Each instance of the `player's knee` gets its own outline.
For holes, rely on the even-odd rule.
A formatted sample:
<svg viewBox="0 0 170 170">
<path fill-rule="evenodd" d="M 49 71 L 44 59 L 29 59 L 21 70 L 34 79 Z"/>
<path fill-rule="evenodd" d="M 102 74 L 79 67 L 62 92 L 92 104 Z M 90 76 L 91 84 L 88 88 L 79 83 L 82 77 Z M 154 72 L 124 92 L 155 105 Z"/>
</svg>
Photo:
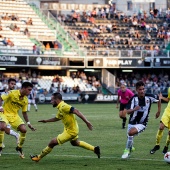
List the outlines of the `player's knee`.
<svg viewBox="0 0 170 170">
<path fill-rule="evenodd" d="M 72 146 L 79 146 L 79 142 L 77 141 L 72 141 L 70 142 Z"/>
<path fill-rule="evenodd" d="M 1 131 L 5 131 L 6 130 L 6 126 L 5 122 L 1 122 L 0 125 L 0 129 Z"/>
<path fill-rule="evenodd" d="M 159 130 L 164 130 L 164 126 L 165 127 L 163 123 L 161 121 L 160 125 Z"/>
</svg>

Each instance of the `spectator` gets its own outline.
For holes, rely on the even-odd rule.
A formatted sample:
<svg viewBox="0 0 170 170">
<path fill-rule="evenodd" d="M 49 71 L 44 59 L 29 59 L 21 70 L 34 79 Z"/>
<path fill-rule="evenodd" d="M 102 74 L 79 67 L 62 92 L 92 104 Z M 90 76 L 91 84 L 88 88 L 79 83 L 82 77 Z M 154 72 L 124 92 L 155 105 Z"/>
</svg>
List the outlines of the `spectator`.
<svg viewBox="0 0 170 170">
<path fill-rule="evenodd" d="M 30 33 L 27 27 L 26 27 L 24 31 L 24 35 L 27 35 L 29 38 L 30 34 Z"/>
<path fill-rule="evenodd" d="M 19 32 L 20 31 L 20 27 L 18 27 L 15 23 L 14 25 L 14 30 L 13 31 Z"/>
<path fill-rule="evenodd" d="M 148 33 L 150 32 L 148 32 L 145 37 L 145 41 L 149 43 L 151 40 L 151 35 Z"/>
<path fill-rule="evenodd" d="M 36 54 L 39 55 L 40 55 L 40 50 L 41 52 L 40 47 L 41 46 L 37 46 L 36 49 Z"/>
<path fill-rule="evenodd" d="M 49 52 L 50 48 L 50 44 L 48 42 L 46 45 L 46 50 L 48 50 Z"/>
<path fill-rule="evenodd" d="M 33 46 L 33 54 L 36 54 L 37 47 L 35 43 Z"/>
<path fill-rule="evenodd" d="M 15 28 L 14 29 L 14 24 L 12 22 L 9 27 L 13 32 Z M 7 27 L 8 27 L 8 26 L 7 25 Z"/>
<path fill-rule="evenodd" d="M 56 42 L 54 42 L 54 49 L 57 50 L 58 48 L 58 43 Z"/>
<path fill-rule="evenodd" d="M 6 47 L 8 44 L 6 37 L 4 37 L 4 40 L 3 38 L 2 42 Z"/>
<path fill-rule="evenodd" d="M 7 40 L 7 45 L 12 46 L 10 47 L 14 46 L 14 44 L 10 39 L 9 37 Z"/>
<path fill-rule="evenodd" d="M 33 25 L 33 23 L 32 18 L 28 18 L 27 22 L 26 20 L 26 25 Z"/>
</svg>

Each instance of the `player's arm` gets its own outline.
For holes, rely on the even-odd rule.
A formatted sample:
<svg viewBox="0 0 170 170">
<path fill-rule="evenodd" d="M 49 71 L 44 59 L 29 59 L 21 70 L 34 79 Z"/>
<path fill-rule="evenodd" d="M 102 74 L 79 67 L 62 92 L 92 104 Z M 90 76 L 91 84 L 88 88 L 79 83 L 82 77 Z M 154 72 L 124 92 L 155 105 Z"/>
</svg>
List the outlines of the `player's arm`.
<svg viewBox="0 0 170 170">
<path fill-rule="evenodd" d="M 33 131 L 37 130 L 31 125 L 31 124 L 28 118 L 27 112 L 22 112 L 24 120 L 26 121 L 24 122 L 27 122 L 28 127 Z"/>
<path fill-rule="evenodd" d="M 124 109 L 123 113 L 128 114 L 130 114 L 134 112 L 135 111 L 136 111 L 140 109 L 140 106 L 137 106 L 132 109 Z"/>
<path fill-rule="evenodd" d="M 158 106 L 158 110 L 155 116 L 156 120 L 160 115 L 161 111 L 161 101 L 160 97 L 158 103 L 157 101 Z"/>
<path fill-rule="evenodd" d="M 165 101 L 165 102 L 169 102 L 170 99 L 162 96 L 162 93 L 159 94 L 159 99 Z"/>
<path fill-rule="evenodd" d="M 119 106 L 119 104 L 120 96 L 118 95 L 116 108 L 120 107 Z"/>
<path fill-rule="evenodd" d="M 3 100 L 2 99 L 0 95 L 0 112 L 4 112 L 2 105 Z"/>
<path fill-rule="evenodd" d="M 61 120 L 55 117 L 53 118 L 52 118 L 45 120 L 39 120 L 38 122 L 46 123 L 49 122 L 55 122 Z"/>
<path fill-rule="evenodd" d="M 92 130 L 93 126 L 86 118 L 80 111 L 75 108 L 74 109 L 73 111 L 72 109 L 72 113 L 75 114 L 84 121 L 89 129 Z"/>
</svg>

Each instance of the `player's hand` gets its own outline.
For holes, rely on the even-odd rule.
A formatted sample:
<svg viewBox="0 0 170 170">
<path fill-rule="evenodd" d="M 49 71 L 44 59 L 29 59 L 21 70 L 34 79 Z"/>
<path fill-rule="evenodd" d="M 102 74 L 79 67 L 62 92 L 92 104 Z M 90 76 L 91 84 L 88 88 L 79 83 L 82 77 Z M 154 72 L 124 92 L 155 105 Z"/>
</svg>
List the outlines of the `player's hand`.
<svg viewBox="0 0 170 170">
<path fill-rule="evenodd" d="M 160 115 L 160 112 L 158 111 L 155 116 L 156 120 Z"/>
<path fill-rule="evenodd" d="M 30 124 L 28 124 L 28 127 L 33 131 L 37 130 Z"/>
<path fill-rule="evenodd" d="M 47 123 L 47 121 L 45 120 L 40 120 L 37 122 Z"/>
<path fill-rule="evenodd" d="M 116 104 L 116 108 L 119 108 L 118 104 L 117 106 Z"/>
<path fill-rule="evenodd" d="M 136 111 L 140 109 L 141 107 L 140 106 L 136 106 L 134 109 L 134 111 Z"/>
<path fill-rule="evenodd" d="M 93 128 L 93 126 L 89 121 L 86 123 L 88 128 L 90 129 L 88 130 L 92 130 Z"/>
<path fill-rule="evenodd" d="M 160 93 L 159 96 L 159 100 L 161 100 L 163 96 L 162 97 L 162 93 Z"/>
</svg>

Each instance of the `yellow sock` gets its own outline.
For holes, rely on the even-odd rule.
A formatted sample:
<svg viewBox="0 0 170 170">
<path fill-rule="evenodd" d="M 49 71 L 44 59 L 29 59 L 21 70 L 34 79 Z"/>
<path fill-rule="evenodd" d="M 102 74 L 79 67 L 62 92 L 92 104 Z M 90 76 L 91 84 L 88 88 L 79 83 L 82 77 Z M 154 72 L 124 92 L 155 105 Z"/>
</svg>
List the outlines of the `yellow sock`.
<svg viewBox="0 0 170 170">
<path fill-rule="evenodd" d="M 42 158 L 48 154 L 52 151 L 52 147 L 51 149 L 48 145 L 47 147 L 42 150 L 42 152 L 37 156 L 41 158 Z"/>
<path fill-rule="evenodd" d="M 94 146 L 91 145 L 83 141 L 79 141 L 79 146 L 88 150 L 94 151 Z"/>
<path fill-rule="evenodd" d="M 167 135 L 166 143 L 166 147 L 168 147 L 170 143 L 170 135 Z"/>
<path fill-rule="evenodd" d="M 4 138 L 4 134 L 5 132 L 4 131 L 0 131 L 0 147 L 2 147 L 2 145 Z"/>
<path fill-rule="evenodd" d="M 156 137 L 156 145 L 160 145 L 160 142 L 162 138 L 163 134 L 163 130 L 158 130 Z"/>
<path fill-rule="evenodd" d="M 23 147 L 22 146 L 24 142 L 26 137 L 26 133 L 24 133 L 20 132 L 19 144 L 18 145 L 19 147 Z"/>
</svg>

